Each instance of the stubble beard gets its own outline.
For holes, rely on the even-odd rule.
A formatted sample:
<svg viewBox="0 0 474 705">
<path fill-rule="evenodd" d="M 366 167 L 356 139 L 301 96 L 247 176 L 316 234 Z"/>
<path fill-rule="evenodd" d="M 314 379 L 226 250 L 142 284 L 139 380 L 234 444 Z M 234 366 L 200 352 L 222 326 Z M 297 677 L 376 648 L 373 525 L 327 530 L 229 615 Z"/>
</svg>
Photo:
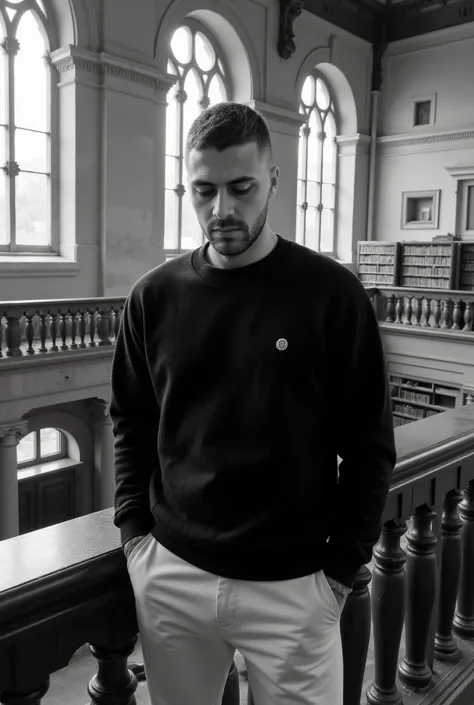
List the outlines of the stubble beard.
<svg viewBox="0 0 474 705">
<path fill-rule="evenodd" d="M 216 227 L 215 223 L 206 228 L 202 228 L 205 236 L 219 255 L 227 257 L 235 257 L 244 253 L 257 241 L 263 230 L 266 224 L 269 201 L 268 199 L 262 211 L 251 228 L 239 220 L 240 230 L 235 232 L 223 233 L 212 231 Z M 227 224 L 230 228 L 233 222 L 228 222 Z"/>
</svg>

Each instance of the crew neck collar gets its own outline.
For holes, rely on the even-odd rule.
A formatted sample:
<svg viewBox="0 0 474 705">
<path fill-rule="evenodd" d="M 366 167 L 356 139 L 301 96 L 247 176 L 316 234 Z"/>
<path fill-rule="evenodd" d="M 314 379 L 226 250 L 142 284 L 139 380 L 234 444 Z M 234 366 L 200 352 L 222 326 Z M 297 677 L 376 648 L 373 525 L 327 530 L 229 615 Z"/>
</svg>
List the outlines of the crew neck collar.
<svg viewBox="0 0 474 705">
<path fill-rule="evenodd" d="M 219 268 L 209 264 L 206 258 L 206 253 L 209 247 L 209 243 L 207 242 L 192 253 L 192 265 L 195 272 L 200 278 L 213 285 L 220 286 L 236 285 L 252 281 L 257 281 L 263 277 L 266 273 L 273 270 L 281 258 L 285 248 L 286 240 L 277 234 L 277 243 L 271 252 L 263 258 L 253 263 L 240 267 L 229 269 Z"/>
</svg>

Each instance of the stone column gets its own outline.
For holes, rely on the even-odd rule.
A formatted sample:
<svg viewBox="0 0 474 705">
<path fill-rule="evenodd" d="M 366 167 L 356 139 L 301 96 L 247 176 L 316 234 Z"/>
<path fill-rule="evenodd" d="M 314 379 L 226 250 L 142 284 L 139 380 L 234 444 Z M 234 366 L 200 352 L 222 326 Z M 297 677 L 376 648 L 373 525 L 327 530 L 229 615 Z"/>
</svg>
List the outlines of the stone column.
<svg viewBox="0 0 474 705">
<path fill-rule="evenodd" d="M 0 541 L 17 536 L 19 532 L 19 510 L 17 464 L 17 446 L 20 439 L 28 433 L 28 421 L 21 421 L 0 426 Z"/>
<path fill-rule="evenodd" d="M 370 136 L 358 133 L 353 135 L 342 135 L 337 137 L 338 151 L 337 219 L 336 224 L 337 252 L 338 259 L 343 261 L 356 263 L 357 247 L 357 240 L 367 240 L 367 186 L 369 178 L 369 160 Z M 375 231 L 373 239 L 377 239 Z"/>
<path fill-rule="evenodd" d="M 76 125 L 71 132 L 76 138 L 71 147 L 71 158 L 61 164 L 68 201 L 62 197 L 61 212 L 67 214 L 67 219 L 61 215 L 62 230 L 68 232 L 75 226 L 77 253 L 73 248 L 73 237 L 69 246 L 71 253 L 99 284 L 96 296 L 125 296 L 137 279 L 165 259 L 164 240 L 165 161 L 167 92 L 177 78 L 159 73 L 151 58 L 149 64 L 105 52 L 95 53 L 70 44 L 51 53 L 51 58 L 59 73 L 60 107 L 68 125 Z M 61 253 L 70 251 L 61 243 Z M 97 222 L 101 233 L 97 241 Z"/>
<path fill-rule="evenodd" d="M 113 506 L 115 481 L 114 472 L 114 439 L 112 431 L 113 425 L 110 415 L 110 407 L 108 403 L 100 399 L 96 399 L 91 402 L 91 409 L 94 414 L 94 434 L 95 438 L 94 443 L 94 464 L 95 468 L 94 483 L 94 510 L 96 511 Z"/>
</svg>

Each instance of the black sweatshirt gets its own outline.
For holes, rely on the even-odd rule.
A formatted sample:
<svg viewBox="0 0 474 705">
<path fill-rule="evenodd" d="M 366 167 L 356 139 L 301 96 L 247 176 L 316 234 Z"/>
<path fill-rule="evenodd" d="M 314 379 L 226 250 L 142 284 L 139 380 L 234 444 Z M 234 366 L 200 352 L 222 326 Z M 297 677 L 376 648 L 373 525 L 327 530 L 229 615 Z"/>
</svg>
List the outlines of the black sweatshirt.
<svg viewBox="0 0 474 705">
<path fill-rule="evenodd" d="M 145 275 L 133 286 L 124 308 L 112 366 L 111 414 L 114 426 L 116 487 L 114 524 L 121 529 L 121 542 L 148 532 L 173 553 L 201 569 L 225 577 L 248 580 L 280 580 L 297 578 L 324 569 L 327 575 L 351 587 L 358 568 L 369 561 L 380 532 L 381 518 L 395 461 L 394 434 L 382 344 L 371 302 L 355 275 L 331 259 L 280 237 L 272 253 L 254 264 L 226 271 L 207 264 L 203 247 L 162 264 Z M 341 459 L 338 482 L 337 454 Z"/>
</svg>

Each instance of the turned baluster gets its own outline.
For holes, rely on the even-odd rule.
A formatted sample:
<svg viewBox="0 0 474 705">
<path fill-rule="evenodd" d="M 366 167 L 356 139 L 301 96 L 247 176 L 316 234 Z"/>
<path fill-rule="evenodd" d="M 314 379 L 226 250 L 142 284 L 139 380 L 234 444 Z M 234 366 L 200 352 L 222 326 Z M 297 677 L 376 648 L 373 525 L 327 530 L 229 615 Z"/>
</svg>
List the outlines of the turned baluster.
<svg viewBox="0 0 474 705">
<path fill-rule="evenodd" d="M 404 567 L 406 556 L 400 545 L 400 539 L 406 531 L 405 524 L 399 524 L 394 521 L 389 521 L 383 526 L 380 540 L 374 551 L 375 564 L 373 570 L 372 593 L 372 613 L 374 656 L 374 679 L 366 694 L 368 705 L 401 705 L 403 701 L 396 684 L 396 678 L 401 638 L 405 614 L 405 576 Z"/>
<path fill-rule="evenodd" d="M 49 350 L 54 352 L 59 350 L 57 343 L 57 334 L 58 330 L 57 321 L 57 312 L 50 312 L 51 317 L 50 324 L 50 329 L 49 331 L 52 344 Z"/>
<path fill-rule="evenodd" d="M 115 310 L 114 325 L 114 337 L 117 338 L 120 327 L 120 324 L 123 312 L 123 307 L 119 307 L 119 308 Z"/>
<path fill-rule="evenodd" d="M 114 649 L 93 645 L 89 645 L 90 650 L 98 662 L 98 671 L 88 684 L 87 691 L 91 699 L 91 705 L 136 705 L 135 692 L 137 688 L 137 678 L 128 667 L 127 659 L 134 650 L 137 640 L 136 636 L 133 640 L 122 646 Z"/>
<path fill-rule="evenodd" d="M 71 317 L 71 342 L 69 348 L 74 350 L 78 349 L 78 345 L 75 341 L 77 336 L 77 309 L 69 309 L 69 313 Z"/>
<path fill-rule="evenodd" d="M 453 315 L 453 319 L 452 330 L 461 330 L 462 314 L 462 309 L 461 304 L 462 302 L 458 299 L 454 302 Z"/>
<path fill-rule="evenodd" d="M 60 312 L 60 325 L 59 329 L 60 331 L 60 335 L 62 342 L 60 349 L 64 351 L 68 350 L 69 348 L 67 344 L 67 336 L 68 313 L 67 311 L 64 313 Z"/>
<path fill-rule="evenodd" d="M 408 296 L 407 299 L 406 311 L 405 312 L 406 316 L 406 320 L 405 324 L 408 325 L 412 325 L 413 305 L 412 307 L 413 296 Z"/>
<path fill-rule="evenodd" d="M 441 310 L 441 303 L 440 299 L 435 299 L 435 304 L 433 312 L 433 320 L 434 318 L 433 327 L 436 328 L 440 328 Z"/>
<path fill-rule="evenodd" d="M 386 296 L 386 322 L 391 323 L 395 322 L 394 321 L 394 298 L 396 298 L 392 295 L 388 295 L 390 296 Z"/>
<path fill-rule="evenodd" d="M 87 311 L 80 312 L 79 331 L 80 342 L 78 346 L 81 349 L 87 348 L 86 347 L 85 339 L 87 330 Z"/>
<path fill-rule="evenodd" d="M 430 321 L 431 313 L 431 300 L 428 298 L 426 298 L 426 303 L 424 313 L 424 319 L 422 325 L 422 327 L 431 327 Z"/>
<path fill-rule="evenodd" d="M 89 338 L 90 336 L 89 345 L 91 347 L 95 347 L 97 344 L 95 340 L 96 330 L 96 321 L 95 316 L 96 310 L 92 309 L 89 309 Z"/>
<path fill-rule="evenodd" d="M 370 596 L 368 585 L 372 577 L 370 571 L 366 566 L 362 566 L 356 575 L 352 592 L 348 597 L 341 616 L 341 634 L 344 665 L 344 684 L 343 688 L 344 696 L 344 705 L 360 705 L 362 688 L 369 644 L 371 625 L 371 613 Z"/>
<path fill-rule="evenodd" d="M 463 522 L 461 533 L 462 558 L 461 565 L 460 584 L 456 612 L 453 624 L 455 634 L 465 639 L 474 639 L 474 479 L 463 492 L 463 498 L 458 507 L 460 516 Z"/>
<path fill-rule="evenodd" d="M 14 357 L 23 355 L 21 348 L 21 334 L 20 323 L 21 313 L 20 316 L 11 316 L 7 315 L 5 316 L 7 324 L 5 331 L 5 342 L 7 347 L 6 354 L 7 357 Z"/>
<path fill-rule="evenodd" d="M 39 313 L 39 330 L 40 344 L 39 353 L 47 353 L 46 343 L 48 327 L 47 318 L 47 314 Z"/>
<path fill-rule="evenodd" d="M 437 631 L 435 638 L 435 656 L 440 660 L 451 660 L 457 655 L 457 648 L 452 632 L 454 615 L 459 586 L 461 563 L 461 533 L 462 523 L 458 511 L 458 504 L 462 496 L 457 490 L 451 490 L 446 496 L 443 507 L 442 522 L 442 532 L 440 552 L 440 582 Z"/>
<path fill-rule="evenodd" d="M 111 346 L 111 341 L 109 337 L 110 331 L 110 310 L 103 308 L 99 308 L 97 314 L 97 331 L 99 338 L 98 346 Z"/>
<path fill-rule="evenodd" d="M 41 705 L 41 701 L 48 691 L 50 686 L 50 680 L 49 678 L 36 688 L 28 691 L 29 692 L 18 692 L 0 691 L 0 705 Z"/>
<path fill-rule="evenodd" d="M 26 352 L 30 355 L 35 354 L 35 349 L 33 348 L 34 334 L 34 328 L 33 319 L 35 314 L 33 313 L 25 312 L 26 323 L 25 324 L 25 337 L 27 341 L 28 345 Z"/>
<path fill-rule="evenodd" d="M 396 305 L 395 309 L 396 317 L 395 323 L 398 324 L 403 324 L 403 309 L 404 311 L 403 300 L 404 302 L 403 296 L 398 296 Z"/>
<path fill-rule="evenodd" d="M 464 324 L 463 331 L 472 331 L 473 325 L 474 314 L 473 309 L 473 303 L 467 300 L 464 313 Z"/>
<path fill-rule="evenodd" d="M 425 504 L 417 508 L 412 518 L 413 522 L 412 528 L 407 532 L 407 580 L 405 636 L 406 649 L 404 658 L 399 667 L 399 676 L 402 682 L 409 687 L 422 688 L 428 685 L 431 679 L 431 670 L 428 663 L 429 638 L 431 634 L 431 625 L 436 595 L 436 583 L 437 571 L 435 549 L 437 541 L 431 526 L 435 513 Z"/>
<path fill-rule="evenodd" d="M 422 297 L 415 297 L 416 303 L 414 310 L 415 320 L 414 326 L 421 326 L 421 320 L 423 308 L 422 307 L 422 301 L 423 301 Z"/>
<path fill-rule="evenodd" d="M 451 302 L 450 299 L 444 299 L 443 302 L 443 306 L 441 322 L 441 329 L 447 330 L 451 328 L 450 317 L 451 319 L 450 312 L 450 306 Z"/>
</svg>

